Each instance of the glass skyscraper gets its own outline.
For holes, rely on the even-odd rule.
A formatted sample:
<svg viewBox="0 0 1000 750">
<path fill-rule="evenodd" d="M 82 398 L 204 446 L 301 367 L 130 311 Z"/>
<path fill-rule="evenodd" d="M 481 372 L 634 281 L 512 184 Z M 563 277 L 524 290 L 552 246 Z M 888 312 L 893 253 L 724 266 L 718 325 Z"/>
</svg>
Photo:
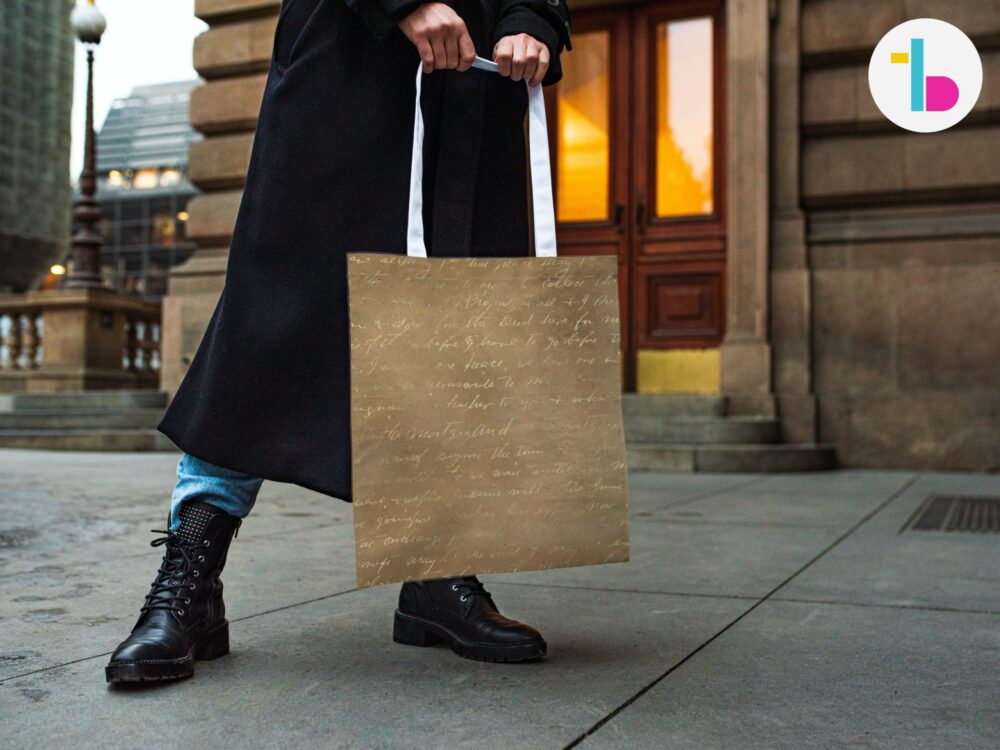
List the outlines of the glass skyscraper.
<svg viewBox="0 0 1000 750">
<path fill-rule="evenodd" d="M 198 191 L 187 179 L 188 147 L 201 137 L 189 124 L 188 106 L 191 90 L 199 83 L 195 80 L 135 87 L 128 97 L 114 101 L 97 138 L 98 201 L 103 217 L 101 228 L 103 244 L 101 252 L 102 268 L 107 284 L 119 290 L 156 298 L 165 294 L 169 269 L 187 258 L 195 247 L 186 237 L 187 203 Z"/>
<path fill-rule="evenodd" d="M 23 291 L 32 285 L 52 263 L 64 257 L 69 243 L 71 189 L 69 169 L 74 49 L 74 37 L 68 20 L 74 0 L 3 0 L 0 24 L 0 58 L 3 62 L 3 73 L 0 77 L 0 291 Z"/>
</svg>

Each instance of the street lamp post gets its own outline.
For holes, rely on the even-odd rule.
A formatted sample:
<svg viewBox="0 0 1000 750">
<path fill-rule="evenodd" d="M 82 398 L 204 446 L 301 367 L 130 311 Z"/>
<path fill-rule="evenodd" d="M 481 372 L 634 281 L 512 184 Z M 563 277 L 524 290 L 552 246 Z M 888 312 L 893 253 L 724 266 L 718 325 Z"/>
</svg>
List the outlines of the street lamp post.
<svg viewBox="0 0 1000 750">
<path fill-rule="evenodd" d="M 23 388 L 30 391 L 67 391 L 117 389 L 155 386 L 159 376 L 152 366 L 158 343 L 151 334 L 160 319 L 160 304 L 129 294 L 122 294 L 102 283 L 100 260 L 101 241 L 97 230 L 101 215 L 95 199 L 97 177 L 94 123 L 93 76 L 94 49 L 100 42 L 107 23 L 93 0 L 87 0 L 74 9 L 69 20 L 74 33 L 87 49 L 87 84 L 85 157 L 79 183 L 80 197 L 72 213 L 79 227 L 71 242 L 72 267 L 58 288 L 26 292 L 25 298 L 38 312 L 42 327 L 33 329 L 42 335 L 41 362 L 26 374 Z"/>
<path fill-rule="evenodd" d="M 72 268 L 65 278 L 63 286 L 67 288 L 101 287 L 100 254 L 101 240 L 96 227 L 102 216 L 95 199 L 96 187 L 96 149 L 93 110 L 93 72 L 94 48 L 99 44 L 106 25 L 106 19 L 95 4 L 95 0 L 87 0 L 87 4 L 75 7 L 70 18 L 71 25 L 76 36 L 87 48 L 87 89 L 85 146 L 84 165 L 79 179 L 80 197 L 74 209 L 73 216 L 79 226 L 71 241 L 72 257 Z"/>
</svg>

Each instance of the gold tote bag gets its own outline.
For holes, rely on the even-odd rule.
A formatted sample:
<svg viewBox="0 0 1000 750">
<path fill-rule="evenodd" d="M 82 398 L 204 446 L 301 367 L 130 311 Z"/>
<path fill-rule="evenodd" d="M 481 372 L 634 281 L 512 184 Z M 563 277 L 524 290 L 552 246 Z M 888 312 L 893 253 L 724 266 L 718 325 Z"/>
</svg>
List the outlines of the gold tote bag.
<svg viewBox="0 0 1000 750">
<path fill-rule="evenodd" d="M 421 72 L 418 68 L 406 254 L 348 253 L 351 354 L 351 425 L 356 571 L 359 586 L 456 576 L 610 563 L 628 560 L 627 487 L 621 404 L 617 259 L 613 256 L 557 257 L 548 142 L 541 86 L 527 87 L 535 256 L 510 258 L 427 258 L 424 242 L 421 204 L 423 124 L 420 102 Z M 475 75 L 495 73 L 496 63 L 477 58 Z"/>
</svg>

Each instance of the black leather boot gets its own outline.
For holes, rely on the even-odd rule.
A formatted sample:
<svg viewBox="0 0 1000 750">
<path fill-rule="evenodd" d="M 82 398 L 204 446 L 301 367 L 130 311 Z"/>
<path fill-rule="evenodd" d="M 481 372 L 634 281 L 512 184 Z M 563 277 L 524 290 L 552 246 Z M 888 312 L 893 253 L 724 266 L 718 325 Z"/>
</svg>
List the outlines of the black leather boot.
<svg viewBox="0 0 1000 750">
<path fill-rule="evenodd" d="M 469 659 L 498 662 L 516 662 L 539 658 L 546 653 L 546 642 L 536 630 L 500 614 L 490 595 L 475 576 L 404 583 L 400 593 L 399 606 L 395 613 L 393 638 L 396 642 L 410 645 L 425 646 L 440 642 L 446 643 L 456 654 Z"/>
<path fill-rule="evenodd" d="M 174 531 L 155 531 L 166 535 L 153 541 L 152 546 L 165 546 L 162 563 L 130 636 L 117 647 L 106 669 L 106 680 L 113 683 L 176 679 L 193 675 L 195 659 L 211 660 L 229 653 L 228 630 L 222 594 L 223 586 L 219 577 L 225 564 L 228 548 L 242 520 L 203 502 L 186 502 L 180 509 L 180 526 Z"/>
</svg>

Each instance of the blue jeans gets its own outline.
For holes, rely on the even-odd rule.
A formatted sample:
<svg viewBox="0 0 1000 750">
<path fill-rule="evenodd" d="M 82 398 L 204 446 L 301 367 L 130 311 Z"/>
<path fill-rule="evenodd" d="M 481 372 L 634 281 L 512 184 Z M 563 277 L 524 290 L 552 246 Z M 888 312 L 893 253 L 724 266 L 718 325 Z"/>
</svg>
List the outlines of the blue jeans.
<svg viewBox="0 0 1000 750">
<path fill-rule="evenodd" d="M 177 470 L 178 481 L 172 494 L 170 516 L 170 529 L 178 528 L 180 521 L 179 511 L 182 504 L 187 501 L 198 500 L 210 504 L 231 515 L 241 518 L 246 517 L 252 509 L 263 480 L 240 472 L 220 467 L 185 453 L 180 460 Z"/>
</svg>

